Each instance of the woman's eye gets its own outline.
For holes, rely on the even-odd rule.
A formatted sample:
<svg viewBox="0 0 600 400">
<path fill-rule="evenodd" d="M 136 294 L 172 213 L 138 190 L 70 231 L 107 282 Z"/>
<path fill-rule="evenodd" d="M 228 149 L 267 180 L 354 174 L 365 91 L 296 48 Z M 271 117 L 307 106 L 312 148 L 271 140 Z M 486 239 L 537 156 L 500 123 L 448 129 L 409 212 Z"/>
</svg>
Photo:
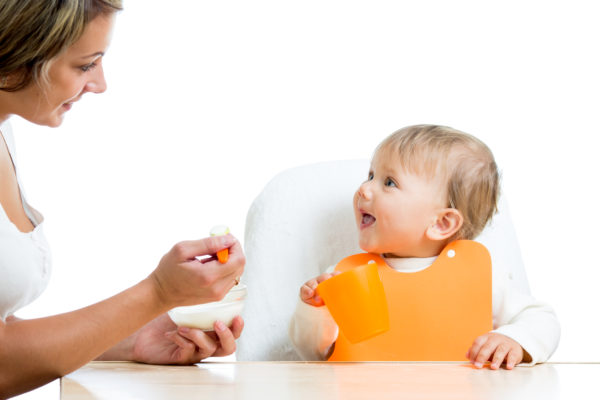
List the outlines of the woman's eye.
<svg viewBox="0 0 600 400">
<path fill-rule="evenodd" d="M 390 178 L 386 178 L 385 182 L 384 183 L 385 186 L 392 187 L 396 187 L 396 186 L 395 182 L 391 179 Z"/>
<path fill-rule="evenodd" d="M 87 72 L 95 68 L 98 65 L 94 62 L 91 63 L 80 67 L 80 68 L 83 72 Z"/>
</svg>

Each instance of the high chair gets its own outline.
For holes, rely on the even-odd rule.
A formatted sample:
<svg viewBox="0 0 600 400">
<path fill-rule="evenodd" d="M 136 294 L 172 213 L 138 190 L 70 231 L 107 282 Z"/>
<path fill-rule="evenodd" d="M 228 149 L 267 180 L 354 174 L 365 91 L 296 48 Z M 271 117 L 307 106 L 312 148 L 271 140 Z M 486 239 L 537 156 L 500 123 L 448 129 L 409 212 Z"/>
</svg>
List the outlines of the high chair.
<svg viewBox="0 0 600 400">
<path fill-rule="evenodd" d="M 336 264 L 346 256 L 362 252 L 357 243 L 357 229 L 355 225 L 352 202 L 354 193 L 367 176 L 369 168 L 369 160 L 351 160 L 318 163 L 285 170 L 274 177 L 253 202 L 247 214 L 244 242 L 246 263 L 243 280 L 249 288 L 243 313 L 245 327 L 239 340 L 236 355 L 238 361 L 289 360 L 299 360 L 288 336 L 288 328 L 291 317 L 299 300 L 299 289 L 304 282 L 322 273 L 329 267 Z M 494 265 L 493 275 L 506 274 L 513 280 L 516 288 L 529 294 L 529 288 L 516 236 L 505 199 L 501 197 L 499 204 L 499 211 L 483 232 L 475 240 L 485 245 L 489 251 Z"/>
</svg>

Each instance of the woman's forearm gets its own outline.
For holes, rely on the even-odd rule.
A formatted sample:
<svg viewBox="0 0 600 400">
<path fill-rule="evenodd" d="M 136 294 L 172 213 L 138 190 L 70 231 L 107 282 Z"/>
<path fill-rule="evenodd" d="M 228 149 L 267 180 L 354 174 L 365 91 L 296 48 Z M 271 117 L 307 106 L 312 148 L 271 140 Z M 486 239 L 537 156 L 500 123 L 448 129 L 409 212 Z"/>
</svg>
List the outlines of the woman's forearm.
<svg viewBox="0 0 600 400">
<path fill-rule="evenodd" d="M 137 332 L 136 332 L 131 335 L 120 341 L 116 344 L 108 349 L 93 360 L 97 361 L 135 361 L 133 358 L 133 349 Z"/>
<path fill-rule="evenodd" d="M 66 374 L 78 368 L 97 357 L 113 346 L 129 336 L 150 320 L 163 313 L 171 307 L 158 296 L 151 278 L 146 280 L 106 300 L 76 311 L 45 318 L 26 320 L 10 319 L 5 323 L 0 325 L 0 398 L 16 394 L 37 387 Z"/>
<path fill-rule="evenodd" d="M 35 388 L 72 371 L 100 356 L 124 358 L 131 349 L 124 340 L 146 324 L 173 307 L 219 300 L 228 292 L 242 272 L 245 259 L 239 242 L 230 235 L 192 241 L 179 242 L 163 257 L 158 266 L 147 279 L 111 298 L 79 310 L 51 317 L 32 320 L 10 320 L 5 323 L 0 322 L 0 399 Z M 215 254 L 225 248 L 229 248 L 229 261 L 224 264 L 214 260 L 200 261 L 196 257 Z"/>
</svg>

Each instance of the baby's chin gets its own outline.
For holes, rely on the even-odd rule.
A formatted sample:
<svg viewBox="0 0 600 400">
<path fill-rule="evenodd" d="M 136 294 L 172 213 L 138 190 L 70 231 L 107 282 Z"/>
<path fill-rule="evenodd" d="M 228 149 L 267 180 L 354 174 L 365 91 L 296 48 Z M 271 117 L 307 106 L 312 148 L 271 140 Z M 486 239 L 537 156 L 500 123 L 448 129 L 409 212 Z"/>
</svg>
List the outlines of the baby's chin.
<svg viewBox="0 0 600 400">
<path fill-rule="evenodd" d="M 359 239 L 359 247 L 364 251 L 370 253 L 375 253 L 379 254 L 383 253 L 380 248 L 380 247 L 375 244 L 364 241 Z"/>
<path fill-rule="evenodd" d="M 398 249 L 391 249 L 387 247 L 379 246 L 378 244 L 368 243 L 364 243 L 361 241 L 359 241 L 359 247 L 364 251 L 368 253 L 372 253 L 377 254 L 388 256 L 393 258 L 402 257 L 406 257 L 394 250 Z"/>
</svg>

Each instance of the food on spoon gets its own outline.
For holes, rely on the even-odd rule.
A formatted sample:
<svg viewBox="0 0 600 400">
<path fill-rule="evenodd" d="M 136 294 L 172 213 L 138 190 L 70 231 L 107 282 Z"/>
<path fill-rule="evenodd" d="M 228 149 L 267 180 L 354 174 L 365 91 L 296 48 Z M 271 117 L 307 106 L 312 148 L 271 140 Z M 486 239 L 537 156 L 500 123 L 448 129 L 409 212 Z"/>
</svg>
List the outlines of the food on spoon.
<svg viewBox="0 0 600 400">
<path fill-rule="evenodd" d="M 210 231 L 210 236 L 220 236 L 228 234 L 230 231 L 228 227 L 224 225 L 218 225 L 213 227 Z M 217 257 L 220 263 L 226 263 L 228 259 L 229 255 L 229 252 L 227 248 L 217 252 Z"/>
</svg>

